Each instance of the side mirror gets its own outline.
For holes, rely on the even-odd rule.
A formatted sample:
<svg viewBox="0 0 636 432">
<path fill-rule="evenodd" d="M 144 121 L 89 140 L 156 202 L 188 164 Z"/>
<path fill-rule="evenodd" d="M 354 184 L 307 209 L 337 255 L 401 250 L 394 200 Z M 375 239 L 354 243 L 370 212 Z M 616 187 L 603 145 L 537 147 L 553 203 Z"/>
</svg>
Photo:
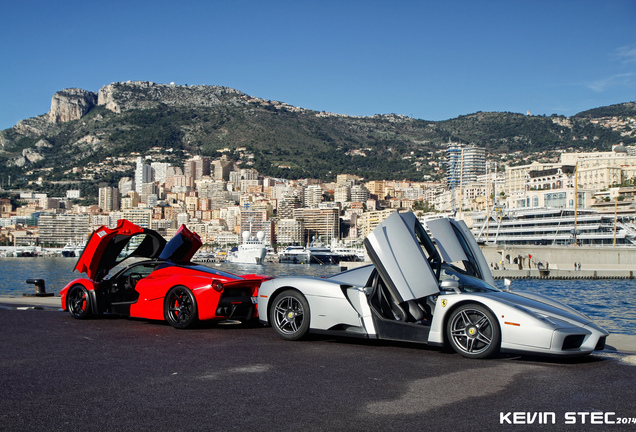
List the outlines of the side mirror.
<svg viewBox="0 0 636 432">
<path fill-rule="evenodd" d="M 510 291 L 511 283 L 512 285 L 512 280 L 505 278 L 504 281 L 505 290 L 508 291 Z"/>
<path fill-rule="evenodd" d="M 460 293 L 459 287 L 459 283 L 457 280 L 451 279 L 447 279 L 441 282 L 441 290 L 446 291 L 453 291 L 457 293 Z"/>
</svg>

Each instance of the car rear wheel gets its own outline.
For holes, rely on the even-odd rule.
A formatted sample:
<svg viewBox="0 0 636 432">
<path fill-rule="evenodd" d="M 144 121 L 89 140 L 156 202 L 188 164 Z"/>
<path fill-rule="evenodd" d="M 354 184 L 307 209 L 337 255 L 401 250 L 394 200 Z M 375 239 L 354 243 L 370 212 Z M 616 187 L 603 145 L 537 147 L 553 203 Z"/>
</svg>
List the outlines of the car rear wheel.
<svg viewBox="0 0 636 432">
<path fill-rule="evenodd" d="M 447 339 L 454 350 L 461 355 L 468 358 L 485 358 L 493 356 L 499 352 L 501 334 L 497 321 L 492 313 L 488 309 L 481 305 L 477 304 L 466 304 L 453 311 L 447 325 Z"/>
<path fill-rule="evenodd" d="M 166 296 L 164 302 L 164 317 L 167 322 L 177 329 L 184 329 L 192 326 L 198 320 L 198 312 L 196 300 L 193 294 L 187 287 L 181 286 L 176 286 L 169 291 Z"/>
<path fill-rule="evenodd" d="M 287 340 L 299 340 L 306 336 L 309 330 L 310 318 L 310 314 L 309 305 L 305 297 L 297 291 L 293 290 L 286 290 L 275 297 L 270 310 L 270 320 L 273 327 L 278 334 L 283 338 Z"/>
<path fill-rule="evenodd" d="M 90 298 L 87 290 L 84 286 L 77 284 L 79 285 L 73 285 L 69 290 L 67 294 L 67 308 L 71 315 L 72 316 L 77 319 L 83 319 L 87 318 L 91 315 Z"/>
</svg>

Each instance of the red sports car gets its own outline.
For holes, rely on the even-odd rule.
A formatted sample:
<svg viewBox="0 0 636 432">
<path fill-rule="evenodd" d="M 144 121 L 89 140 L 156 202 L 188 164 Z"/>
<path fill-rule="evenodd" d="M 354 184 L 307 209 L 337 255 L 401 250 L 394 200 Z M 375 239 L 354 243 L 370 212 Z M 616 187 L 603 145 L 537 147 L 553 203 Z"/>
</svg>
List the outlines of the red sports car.
<svg viewBox="0 0 636 432">
<path fill-rule="evenodd" d="M 199 236 L 182 225 L 176 235 L 168 242 L 155 231 L 140 227 L 126 220 L 119 220 L 116 228 L 101 227 L 92 234 L 75 267 L 80 272 L 86 273 L 88 279 L 82 278 L 72 281 L 60 292 L 62 308 L 69 311 L 73 317 L 80 319 L 104 313 L 110 313 L 156 320 L 166 320 L 173 326 L 180 329 L 189 327 L 198 320 L 234 320 L 247 321 L 257 316 L 255 300 L 261 282 L 271 278 L 254 274 L 240 276 L 192 263 L 191 259 L 202 243 Z"/>
</svg>

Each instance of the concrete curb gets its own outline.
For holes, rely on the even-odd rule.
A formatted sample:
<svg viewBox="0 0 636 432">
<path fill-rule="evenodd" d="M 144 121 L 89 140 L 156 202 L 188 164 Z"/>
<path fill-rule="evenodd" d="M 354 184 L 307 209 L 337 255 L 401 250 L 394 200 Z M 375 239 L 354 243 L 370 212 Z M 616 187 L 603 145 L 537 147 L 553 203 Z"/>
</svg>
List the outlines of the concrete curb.
<svg viewBox="0 0 636 432">
<path fill-rule="evenodd" d="M 0 304 L 22 306 L 38 306 L 43 307 L 61 309 L 61 298 L 58 296 L 41 297 L 21 296 L 0 295 Z"/>
<path fill-rule="evenodd" d="M 606 347 L 605 351 L 612 351 L 614 350 L 623 353 L 636 354 L 636 336 L 632 335 L 616 334 L 612 334 L 607 338 Z"/>
</svg>

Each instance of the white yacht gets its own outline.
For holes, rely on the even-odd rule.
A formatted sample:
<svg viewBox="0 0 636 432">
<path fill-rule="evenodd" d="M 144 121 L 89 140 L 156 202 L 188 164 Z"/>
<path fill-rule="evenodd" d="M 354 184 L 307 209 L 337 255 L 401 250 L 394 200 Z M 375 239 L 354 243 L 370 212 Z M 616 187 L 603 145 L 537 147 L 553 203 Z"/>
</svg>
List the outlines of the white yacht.
<svg viewBox="0 0 636 432">
<path fill-rule="evenodd" d="M 267 246 L 264 240 L 265 236 L 264 232 L 260 231 L 257 233 L 256 237 L 253 237 L 250 232 L 246 231 L 242 234 L 243 243 L 239 245 L 237 249 L 229 252 L 227 256 L 226 261 L 234 263 L 255 264 L 263 264 L 267 251 Z"/>
<path fill-rule="evenodd" d="M 627 214 L 605 213 L 590 209 L 580 209 L 575 213 L 574 209 L 548 208 L 530 208 L 532 209 L 504 210 L 490 212 L 487 218 L 485 214 L 473 218 L 472 231 L 478 243 L 504 245 L 566 245 L 576 243 L 580 245 L 609 245 L 636 246 L 636 226 L 633 213 Z"/>
<path fill-rule="evenodd" d="M 84 244 L 76 242 L 70 242 L 65 245 L 61 251 L 63 257 L 79 257 L 82 253 L 84 249 L 85 245 L 85 242 Z"/>
<path fill-rule="evenodd" d="M 308 247 L 298 246 L 289 246 L 279 254 L 279 263 L 310 264 L 338 264 L 340 261 L 340 256 L 329 248 L 323 245 L 319 237 L 317 240 L 315 237 Z"/>
<path fill-rule="evenodd" d="M 288 246 L 287 248 L 279 253 L 279 262 L 282 263 L 307 264 L 310 262 L 310 254 L 308 250 L 303 246 Z"/>
<path fill-rule="evenodd" d="M 358 248 L 348 247 L 344 246 L 341 242 L 336 243 L 332 242 L 330 249 L 332 252 L 338 256 L 338 261 L 350 262 L 365 261 L 366 256 L 366 252 L 364 248 Z"/>
</svg>

